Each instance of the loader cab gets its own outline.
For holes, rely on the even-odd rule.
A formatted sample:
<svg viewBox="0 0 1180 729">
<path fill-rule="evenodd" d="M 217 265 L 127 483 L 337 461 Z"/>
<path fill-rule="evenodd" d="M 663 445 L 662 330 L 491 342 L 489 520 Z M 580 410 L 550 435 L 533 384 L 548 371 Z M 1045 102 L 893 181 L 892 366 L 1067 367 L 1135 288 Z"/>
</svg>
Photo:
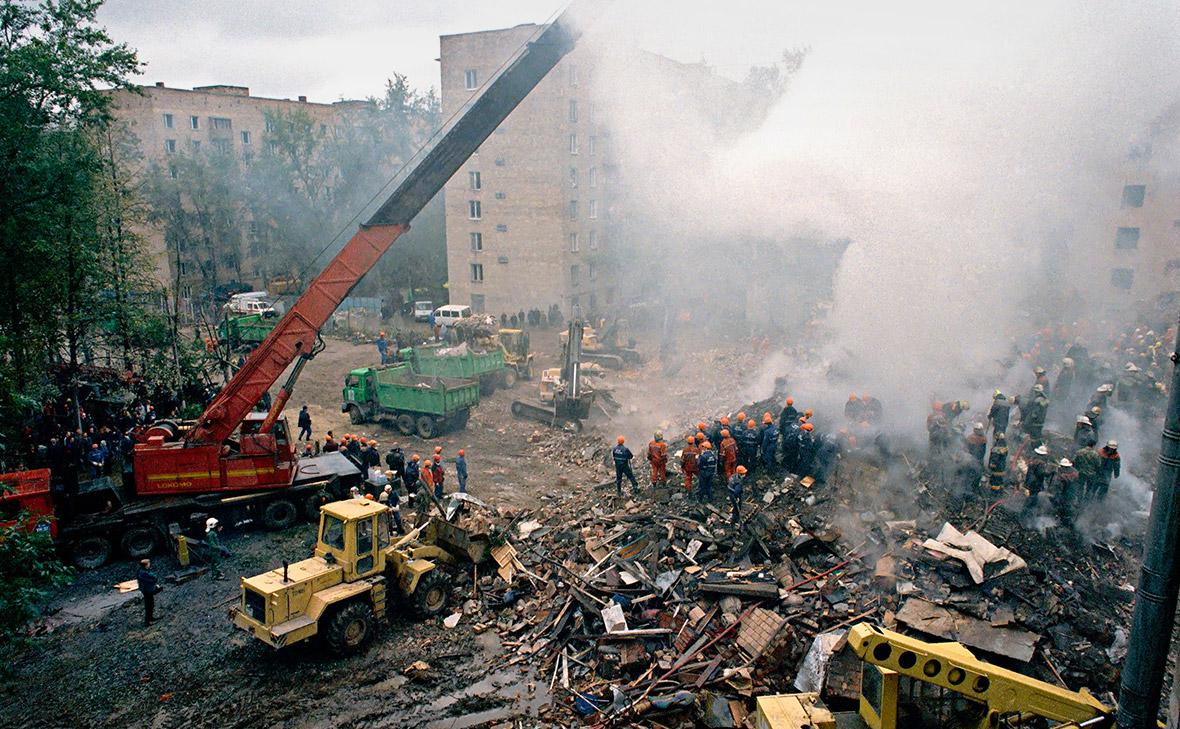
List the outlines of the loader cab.
<svg viewBox="0 0 1180 729">
<path fill-rule="evenodd" d="M 321 509 L 316 555 L 343 568 L 343 581 L 350 582 L 385 571 L 385 551 L 389 544 L 388 510 L 372 500 L 351 499 L 324 505 Z"/>
</svg>

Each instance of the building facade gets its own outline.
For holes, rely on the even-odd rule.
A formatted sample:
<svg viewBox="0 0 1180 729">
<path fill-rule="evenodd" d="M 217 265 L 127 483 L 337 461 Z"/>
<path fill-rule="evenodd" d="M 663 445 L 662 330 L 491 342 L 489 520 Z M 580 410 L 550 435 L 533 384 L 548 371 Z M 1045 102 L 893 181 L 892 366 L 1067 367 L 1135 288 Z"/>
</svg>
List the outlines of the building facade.
<svg viewBox="0 0 1180 729">
<path fill-rule="evenodd" d="M 126 124 L 137 140 L 149 171 L 155 161 L 161 174 L 169 174 L 169 159 L 178 155 L 211 151 L 234 154 L 244 159 L 264 149 L 271 129 L 267 116 L 301 111 L 320 124 L 322 132 L 331 128 L 349 108 L 369 102 L 342 101 L 330 104 L 309 102 L 303 95 L 296 100 L 254 97 L 247 87 L 226 85 L 203 86 L 190 89 L 169 88 L 162 83 L 138 88 L 138 93 L 120 90 L 113 91 L 115 117 Z M 177 246 L 168 251 L 163 230 L 151 226 L 142 232 L 157 265 L 157 276 L 166 290 L 175 290 L 180 311 L 191 312 L 194 301 L 213 292 L 204 291 L 209 277 L 201 273 L 199 261 L 189 259 L 200 246 Z M 260 234 L 257 226 L 245 214 L 241 222 L 241 250 L 224 254 L 212 264 L 217 267 L 215 280 L 242 288 L 263 288 L 269 277 L 251 247 Z"/>
<path fill-rule="evenodd" d="M 612 217 L 614 188 L 617 182 L 609 132 L 597 115 L 589 78 L 593 70 L 589 54 L 579 47 L 561 61 L 497 129 L 446 186 L 445 203 L 448 282 L 451 303 L 470 305 L 474 311 L 500 314 L 559 306 L 564 313 L 588 316 L 613 304 L 616 294 L 608 249 L 618 244 L 618 227 Z M 501 65 L 542 29 L 540 25 L 526 24 L 507 29 L 441 36 L 441 102 L 443 119 L 451 118 L 494 77 Z"/>
</svg>

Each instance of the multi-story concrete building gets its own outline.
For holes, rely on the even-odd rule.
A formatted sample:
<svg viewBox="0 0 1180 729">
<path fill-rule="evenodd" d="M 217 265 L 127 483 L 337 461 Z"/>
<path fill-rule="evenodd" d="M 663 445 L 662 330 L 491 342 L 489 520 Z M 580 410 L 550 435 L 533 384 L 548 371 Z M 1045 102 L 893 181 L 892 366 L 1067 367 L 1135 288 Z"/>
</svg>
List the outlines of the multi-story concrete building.
<svg viewBox="0 0 1180 729">
<path fill-rule="evenodd" d="M 500 314 L 559 305 L 564 313 L 580 311 L 587 315 L 613 304 L 616 292 L 607 249 L 617 244 L 618 227 L 612 219 L 612 202 L 617 182 L 608 129 L 597 116 L 589 82 L 592 63 L 587 51 L 579 47 L 557 65 L 450 181 L 445 188 L 447 255 L 451 303 L 470 304 L 474 311 Z M 526 24 L 511 28 L 440 37 L 442 118 L 450 118 L 495 75 L 500 66 L 542 29 L 540 25 Z"/>
<path fill-rule="evenodd" d="M 366 101 L 342 101 L 329 104 L 309 102 L 303 95 L 296 100 L 255 97 L 243 86 L 215 85 L 185 89 L 171 88 L 158 84 L 138 88 L 140 92 L 114 91 L 114 115 L 126 123 L 139 142 L 146 162 L 159 162 L 162 170 L 169 170 L 168 159 L 181 153 L 208 150 L 231 152 L 244 157 L 263 149 L 270 131 L 268 115 L 304 112 L 321 125 L 321 131 L 326 131 L 338 120 L 343 112 Z M 167 251 L 162 230 L 150 228 L 144 231 L 157 266 L 159 280 L 170 292 L 174 286 L 181 310 L 186 311 L 195 297 L 213 293 L 201 290 L 208 278 L 200 274 L 199 267 L 186 258 L 186 249 Z M 214 264 L 219 268 L 215 280 L 255 288 L 261 288 L 268 276 L 252 253 L 250 244 L 258 235 L 257 227 L 243 215 L 240 252 L 224 256 Z"/>
</svg>

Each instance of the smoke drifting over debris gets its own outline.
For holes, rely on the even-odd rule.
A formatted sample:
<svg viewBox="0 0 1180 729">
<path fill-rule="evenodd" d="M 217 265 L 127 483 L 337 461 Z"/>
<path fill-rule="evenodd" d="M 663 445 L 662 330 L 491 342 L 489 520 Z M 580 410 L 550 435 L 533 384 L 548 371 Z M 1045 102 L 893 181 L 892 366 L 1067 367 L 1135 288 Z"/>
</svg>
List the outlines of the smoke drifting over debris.
<svg viewBox="0 0 1180 729">
<path fill-rule="evenodd" d="M 1089 267 L 1090 250 L 1109 244 L 1104 214 L 1117 205 L 1121 163 L 1130 146 L 1175 99 L 1180 73 L 1178 7 L 1164 2 L 1086 4 L 1052 2 L 970 8 L 909 5 L 865 12 L 744 6 L 725 16 L 690 5 L 664 3 L 663 11 L 681 27 L 709 27 L 715 35 L 740 34 L 753 17 L 783 23 L 784 45 L 811 46 L 807 60 L 763 118 L 732 119 L 734 94 L 636 61 L 624 47 L 645 42 L 641 23 L 652 11 L 619 6 L 600 22 L 588 39 L 605 57 L 597 79 L 633 206 L 647 208 L 645 245 L 660 243 L 671 257 L 693 256 L 694 266 L 676 266 L 675 290 L 740 297 L 756 278 L 789 280 L 789 272 L 754 268 L 745 280 L 721 281 L 712 275 L 711 257 L 726 256 L 725 246 L 741 239 L 851 239 L 836 278 L 825 357 L 836 366 L 823 374 L 822 406 L 836 408 L 851 390 L 882 395 L 892 424 L 917 430 L 931 398 L 968 398 L 979 407 L 1005 376 L 999 360 L 1011 351 L 1011 339 L 1048 321 L 1074 322 L 1102 309 L 1093 293 L 1103 289 L 1110 272 Z M 718 248 L 685 250 L 676 243 L 687 236 L 710 236 Z M 665 45 L 656 49 L 680 58 L 699 59 L 699 50 Z M 786 306 L 785 298 L 759 302 L 772 311 Z M 1022 389 L 1030 373 L 1012 372 Z M 1071 303 L 1076 293 L 1086 302 L 1082 309 Z"/>
</svg>

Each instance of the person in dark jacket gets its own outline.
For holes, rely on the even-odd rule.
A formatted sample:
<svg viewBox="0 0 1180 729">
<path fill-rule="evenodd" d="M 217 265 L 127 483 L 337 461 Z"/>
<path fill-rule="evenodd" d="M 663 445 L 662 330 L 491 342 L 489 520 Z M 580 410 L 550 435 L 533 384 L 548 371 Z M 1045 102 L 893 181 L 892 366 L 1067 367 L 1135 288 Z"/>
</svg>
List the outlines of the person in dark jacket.
<svg viewBox="0 0 1180 729">
<path fill-rule="evenodd" d="M 1093 427 L 1091 420 L 1085 415 L 1081 415 L 1076 419 L 1074 439 L 1075 446 L 1079 448 L 1094 446 L 1097 442 L 1097 435 Z"/>
<path fill-rule="evenodd" d="M 768 473 L 772 471 L 776 462 L 775 458 L 778 445 L 779 433 L 773 419 L 768 412 L 763 415 L 763 425 L 761 431 L 761 442 L 759 446 L 761 449 L 761 459 L 764 468 Z"/>
<path fill-rule="evenodd" d="M 982 466 L 985 460 L 988 443 L 988 439 L 985 430 L 985 426 L 981 423 L 974 424 L 972 432 L 965 439 L 965 447 L 968 453 L 979 462 Z"/>
<path fill-rule="evenodd" d="M 1011 405 L 1006 396 L 999 390 L 994 391 L 994 398 L 988 415 L 988 419 L 992 427 L 993 433 L 1006 433 L 1009 425 Z"/>
<path fill-rule="evenodd" d="M 144 623 L 145 627 L 149 626 L 154 619 L 155 597 L 162 590 L 157 577 L 150 569 L 151 563 L 149 559 L 142 559 L 137 573 L 138 588 L 143 597 L 144 607 Z"/>
<path fill-rule="evenodd" d="M 716 475 L 718 463 L 717 455 L 710 442 L 706 440 L 701 446 L 700 454 L 697 459 L 697 471 L 699 478 L 698 500 L 705 502 L 711 501 L 713 496 L 713 482 Z"/>
<path fill-rule="evenodd" d="M 379 443 L 374 440 L 370 440 L 368 446 L 368 452 L 365 464 L 366 468 L 379 468 L 381 464 L 381 457 L 379 449 Z"/>
<path fill-rule="evenodd" d="M 327 453 L 334 452 L 338 452 L 340 447 L 338 442 L 337 442 L 330 430 L 325 436 L 322 452 Z"/>
<path fill-rule="evenodd" d="M 788 397 L 785 401 L 783 409 L 780 414 L 778 427 L 781 435 L 785 435 L 789 428 L 798 422 L 799 412 L 794 406 L 794 398 Z"/>
<path fill-rule="evenodd" d="M 404 452 L 397 443 L 394 443 L 384 458 L 388 468 L 400 476 L 404 476 L 406 465 Z"/>
<path fill-rule="evenodd" d="M 420 475 L 420 456 L 415 453 L 405 467 L 404 481 L 408 495 L 412 495 L 416 492 Z"/>
<path fill-rule="evenodd" d="M 727 480 L 727 486 L 728 496 L 732 511 L 731 519 L 733 524 L 737 525 L 740 521 L 741 502 L 744 490 L 744 478 L 747 471 L 746 467 L 738 465 L 732 476 Z"/>
<path fill-rule="evenodd" d="M 638 491 L 638 484 L 631 465 L 633 454 L 625 445 L 625 437 L 620 435 L 617 439 L 617 445 L 611 449 L 611 453 L 615 469 L 616 493 L 622 495 L 622 483 L 624 476 L 630 481 L 633 491 Z"/>
<path fill-rule="evenodd" d="M 1058 401 L 1064 402 L 1068 399 L 1072 389 L 1076 374 L 1075 361 L 1069 357 L 1065 357 L 1062 362 L 1062 367 L 1057 379 L 1057 381 L 1053 388 L 1054 397 Z"/>
<path fill-rule="evenodd" d="M 1121 459 L 1119 454 L 1117 441 L 1111 440 L 1097 452 L 1101 459 L 1101 463 L 1094 497 L 1100 502 L 1105 499 L 1112 479 L 1117 478 L 1121 475 Z"/>
<path fill-rule="evenodd" d="M 796 437 L 797 445 L 797 465 L 795 473 L 801 476 L 811 475 L 813 468 L 817 443 L 814 433 L 813 423 L 807 422 L 802 424 Z"/>
<path fill-rule="evenodd" d="M 310 440 L 312 432 L 311 429 L 311 417 L 308 409 L 308 405 L 304 404 L 299 413 L 297 422 L 299 429 L 299 434 L 296 440 Z"/>
<path fill-rule="evenodd" d="M 989 485 L 992 492 L 996 493 L 1002 491 L 1005 485 L 1009 452 L 1004 433 L 995 433 L 995 441 L 989 454 L 987 468 Z"/>
<path fill-rule="evenodd" d="M 441 456 L 436 454 L 433 458 L 433 462 L 431 466 L 431 474 L 434 487 L 434 493 L 435 497 L 441 499 L 444 494 L 444 488 L 445 472 L 441 460 Z"/>
<path fill-rule="evenodd" d="M 460 493 L 466 493 L 466 487 L 468 475 L 468 465 L 465 456 L 465 449 L 460 449 L 455 460 L 455 469 Z"/>
<path fill-rule="evenodd" d="M 1062 520 L 1072 525 L 1079 499 L 1079 476 L 1071 461 L 1065 457 L 1059 461 L 1057 471 L 1051 482 L 1051 487 L 1059 515 Z"/>
<path fill-rule="evenodd" d="M 1053 475 L 1053 470 L 1049 456 L 1050 452 L 1046 445 L 1042 444 L 1033 451 L 1028 461 L 1024 484 L 1030 495 L 1024 504 L 1023 512 L 1031 512 L 1037 505 L 1039 494 L 1045 489 Z"/>
</svg>

